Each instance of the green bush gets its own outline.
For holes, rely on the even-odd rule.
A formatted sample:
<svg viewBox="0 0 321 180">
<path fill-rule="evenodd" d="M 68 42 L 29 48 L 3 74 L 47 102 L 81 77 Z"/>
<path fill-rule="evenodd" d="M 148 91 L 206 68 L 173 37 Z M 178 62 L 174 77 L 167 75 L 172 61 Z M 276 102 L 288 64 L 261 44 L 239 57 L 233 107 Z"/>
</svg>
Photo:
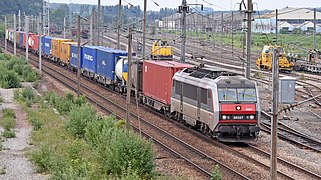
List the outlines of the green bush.
<svg viewBox="0 0 321 180">
<path fill-rule="evenodd" d="M 14 100 L 20 100 L 20 96 L 21 98 L 20 94 L 21 96 L 20 91 L 19 89 L 15 89 L 13 92 L 14 96 Z"/>
<path fill-rule="evenodd" d="M 111 118 L 104 119 L 98 120 L 94 122 L 90 122 L 86 131 L 86 139 L 97 152 L 97 159 L 99 159 L 102 165 L 102 169 L 108 174 L 113 174 L 119 177 L 129 168 L 133 172 L 141 178 L 146 178 L 146 176 L 151 174 L 154 169 L 154 157 L 151 143 L 143 140 L 138 136 L 130 132 L 115 127 L 115 120 Z"/>
<path fill-rule="evenodd" d="M 216 163 L 215 168 L 212 172 L 212 175 L 211 180 L 222 180 L 222 173 L 221 172 L 218 163 L 217 165 Z"/>
<path fill-rule="evenodd" d="M 67 121 L 66 125 L 66 129 L 70 132 L 76 137 L 83 138 L 85 133 L 85 129 L 86 129 L 88 123 L 96 119 L 96 111 L 93 106 L 89 105 L 84 105 L 82 106 L 74 106 L 71 110 L 69 114 L 69 121 Z"/>
<path fill-rule="evenodd" d="M 24 100 L 28 101 L 28 100 L 32 102 L 35 100 L 35 96 L 32 89 L 30 88 L 25 88 L 22 92 L 22 96 L 24 99 Z"/>
<path fill-rule="evenodd" d="M 2 118 L 2 119 L 1 123 L 4 129 L 7 130 L 13 129 L 15 127 L 16 123 L 15 119 L 11 117 L 6 117 Z"/>
<path fill-rule="evenodd" d="M 44 124 L 43 120 L 40 119 L 36 117 L 35 117 L 31 119 L 31 123 L 33 127 L 33 130 L 37 131 L 41 129 L 42 128 Z"/>
<path fill-rule="evenodd" d="M 0 96 L 0 103 L 3 103 L 3 99 L 1 95 Z"/>
<path fill-rule="evenodd" d="M 6 108 L 2 109 L 3 118 L 10 117 L 11 118 L 15 118 L 16 117 L 15 114 L 14 110 L 10 108 Z"/>
<path fill-rule="evenodd" d="M 15 132 L 12 130 L 8 130 L 6 128 L 2 134 L 3 137 L 8 138 L 15 138 L 16 136 Z"/>
<path fill-rule="evenodd" d="M 52 154 L 54 153 L 54 149 L 53 151 L 50 147 L 49 149 L 49 145 L 45 144 L 43 144 L 35 151 L 32 152 L 30 156 L 31 161 L 32 161 L 36 164 L 38 169 L 37 170 L 39 173 L 44 172 L 48 172 L 50 168 L 49 168 L 51 164 L 50 163 Z"/>
<path fill-rule="evenodd" d="M 3 88 L 19 88 L 20 86 L 20 80 L 18 76 L 18 74 L 13 71 L 2 71 L 2 73 L 0 75 L 0 86 Z"/>
<path fill-rule="evenodd" d="M 32 69 L 30 65 L 26 64 L 25 66 L 24 64 L 22 75 L 23 79 L 28 82 L 33 82 L 38 80 L 39 79 L 38 77 L 38 73 L 34 70 Z"/>
</svg>

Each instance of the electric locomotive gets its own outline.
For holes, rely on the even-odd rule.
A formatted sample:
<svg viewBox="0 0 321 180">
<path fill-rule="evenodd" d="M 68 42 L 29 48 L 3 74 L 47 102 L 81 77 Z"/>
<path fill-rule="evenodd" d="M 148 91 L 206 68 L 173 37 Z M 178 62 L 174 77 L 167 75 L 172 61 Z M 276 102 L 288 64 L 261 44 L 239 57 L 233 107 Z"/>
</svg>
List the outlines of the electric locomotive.
<svg viewBox="0 0 321 180">
<path fill-rule="evenodd" d="M 228 72 L 217 69 L 203 68 L 188 68 L 175 74 L 173 78 L 173 86 L 171 100 L 171 113 L 174 118 L 187 124 L 194 127 L 205 134 L 224 142 L 246 142 L 251 141 L 256 138 L 260 130 L 260 108 L 257 84 L 241 76 Z"/>
</svg>

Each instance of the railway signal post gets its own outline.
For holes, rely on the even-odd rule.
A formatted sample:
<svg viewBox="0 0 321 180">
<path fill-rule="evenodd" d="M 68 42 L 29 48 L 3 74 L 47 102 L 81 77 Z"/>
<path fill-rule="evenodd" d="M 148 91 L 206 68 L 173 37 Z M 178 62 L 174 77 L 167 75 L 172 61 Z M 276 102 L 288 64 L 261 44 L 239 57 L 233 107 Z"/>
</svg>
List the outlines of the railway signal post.
<svg viewBox="0 0 321 180">
<path fill-rule="evenodd" d="M 26 47 L 26 60 L 28 63 L 28 59 L 29 53 L 28 55 L 29 51 L 29 46 L 28 42 L 29 32 L 29 17 L 27 16 L 25 16 L 26 26 L 25 27 L 26 41 L 25 45 Z"/>
<path fill-rule="evenodd" d="M 272 98 L 273 103 L 272 106 L 272 110 L 273 116 L 271 124 L 271 151 L 270 162 L 271 160 L 270 171 L 270 179 L 272 180 L 276 180 L 277 178 L 277 128 L 278 114 L 279 86 L 279 54 L 278 49 L 274 49 L 273 54 L 273 69 L 272 90 L 273 88 L 272 95 L 273 100 Z"/>
</svg>

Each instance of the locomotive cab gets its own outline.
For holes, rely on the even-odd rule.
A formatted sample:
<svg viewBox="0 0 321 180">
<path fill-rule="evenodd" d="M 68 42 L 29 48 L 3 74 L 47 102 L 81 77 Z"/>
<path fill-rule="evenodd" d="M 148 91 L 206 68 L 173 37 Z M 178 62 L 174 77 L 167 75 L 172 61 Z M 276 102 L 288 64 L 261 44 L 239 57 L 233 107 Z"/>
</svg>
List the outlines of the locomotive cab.
<svg viewBox="0 0 321 180">
<path fill-rule="evenodd" d="M 259 98 L 257 88 L 255 83 L 241 76 L 218 69 L 200 68 L 194 69 L 186 69 L 175 74 L 173 78 L 173 88 L 171 98 L 171 113 L 174 118 L 191 126 L 205 134 L 224 142 L 246 142 L 254 140 L 257 136 L 260 130 L 259 124 L 260 116 Z"/>
<path fill-rule="evenodd" d="M 249 141 L 254 139 L 258 134 L 260 130 L 259 123 L 260 116 L 259 107 L 259 103 L 258 94 L 255 83 L 241 77 L 231 77 L 233 78 L 222 77 L 222 79 L 217 82 L 217 89 L 219 113 L 218 122 L 215 128 L 215 135 L 219 140 L 224 141 Z"/>
</svg>

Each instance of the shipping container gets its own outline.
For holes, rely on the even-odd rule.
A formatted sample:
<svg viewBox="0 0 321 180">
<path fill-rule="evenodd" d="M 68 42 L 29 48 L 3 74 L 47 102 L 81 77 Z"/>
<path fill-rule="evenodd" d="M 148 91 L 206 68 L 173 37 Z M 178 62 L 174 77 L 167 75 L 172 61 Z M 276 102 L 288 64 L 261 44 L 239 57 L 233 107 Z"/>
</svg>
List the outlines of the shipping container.
<svg viewBox="0 0 321 180">
<path fill-rule="evenodd" d="M 29 39 L 29 45 L 34 52 L 38 52 L 39 48 L 39 35 L 34 34 L 30 36 Z"/>
<path fill-rule="evenodd" d="M 42 53 L 46 56 L 48 57 L 51 56 L 51 43 L 52 37 L 48 36 L 44 36 L 41 38 L 42 44 Z"/>
<path fill-rule="evenodd" d="M 76 44 L 72 44 L 70 47 L 70 63 L 71 67 L 75 68 L 73 69 L 78 68 L 78 45 Z M 83 48 L 81 46 L 80 51 L 80 57 L 81 55 L 80 61 L 81 59 L 80 63 L 80 67 L 82 67 L 82 52 Z"/>
<path fill-rule="evenodd" d="M 21 32 L 20 31 L 16 31 L 16 42 L 18 47 L 22 47 L 23 41 L 22 41 L 22 43 L 20 43 L 20 34 Z M 21 39 L 21 40 L 23 40 L 23 39 Z M 22 37 L 22 38 L 24 38 Z"/>
<path fill-rule="evenodd" d="M 83 47 L 82 58 L 82 69 L 86 72 L 90 72 L 90 77 L 92 77 L 92 73 L 96 73 L 97 71 L 97 50 L 101 48 L 100 46 L 85 46 Z"/>
<path fill-rule="evenodd" d="M 74 40 L 70 39 L 56 38 L 52 38 L 51 43 L 51 55 L 53 56 L 53 60 L 58 61 L 58 59 L 60 56 L 60 44 L 63 42 L 71 42 Z"/>
<path fill-rule="evenodd" d="M 23 46 L 21 47 L 26 47 L 26 33 L 25 32 L 21 33 L 23 34 Z M 28 33 L 28 41 L 29 39 L 32 35 L 35 35 L 32 33 Z M 28 48 L 31 49 L 31 47 L 29 44 Z"/>
<path fill-rule="evenodd" d="M 127 56 L 128 54 L 126 51 L 118 50 L 107 48 L 99 48 L 97 52 L 97 74 L 98 74 L 103 77 L 110 81 L 114 81 L 116 77 L 115 71 L 115 67 L 117 62 L 121 57 L 122 56 Z M 107 83 L 110 84 L 111 82 Z"/>
<path fill-rule="evenodd" d="M 189 68 L 194 66 L 190 65 L 172 61 L 153 61 L 147 60 L 143 62 L 143 93 L 144 95 L 149 97 L 160 102 L 168 105 L 170 104 L 170 100 L 172 88 L 172 78 L 176 72 L 177 72 L 185 68 Z"/>
<path fill-rule="evenodd" d="M 70 46 L 73 44 L 77 44 L 77 42 L 62 42 L 60 45 L 60 54 L 59 52 L 60 56 L 59 58 L 60 60 L 62 65 L 69 65 L 70 61 Z"/>
<path fill-rule="evenodd" d="M 23 46 L 24 38 L 24 33 L 21 31 L 17 33 L 18 36 L 16 37 L 20 36 L 19 37 L 17 40 L 17 41 L 19 47 L 23 47 L 24 45 Z"/>
</svg>

